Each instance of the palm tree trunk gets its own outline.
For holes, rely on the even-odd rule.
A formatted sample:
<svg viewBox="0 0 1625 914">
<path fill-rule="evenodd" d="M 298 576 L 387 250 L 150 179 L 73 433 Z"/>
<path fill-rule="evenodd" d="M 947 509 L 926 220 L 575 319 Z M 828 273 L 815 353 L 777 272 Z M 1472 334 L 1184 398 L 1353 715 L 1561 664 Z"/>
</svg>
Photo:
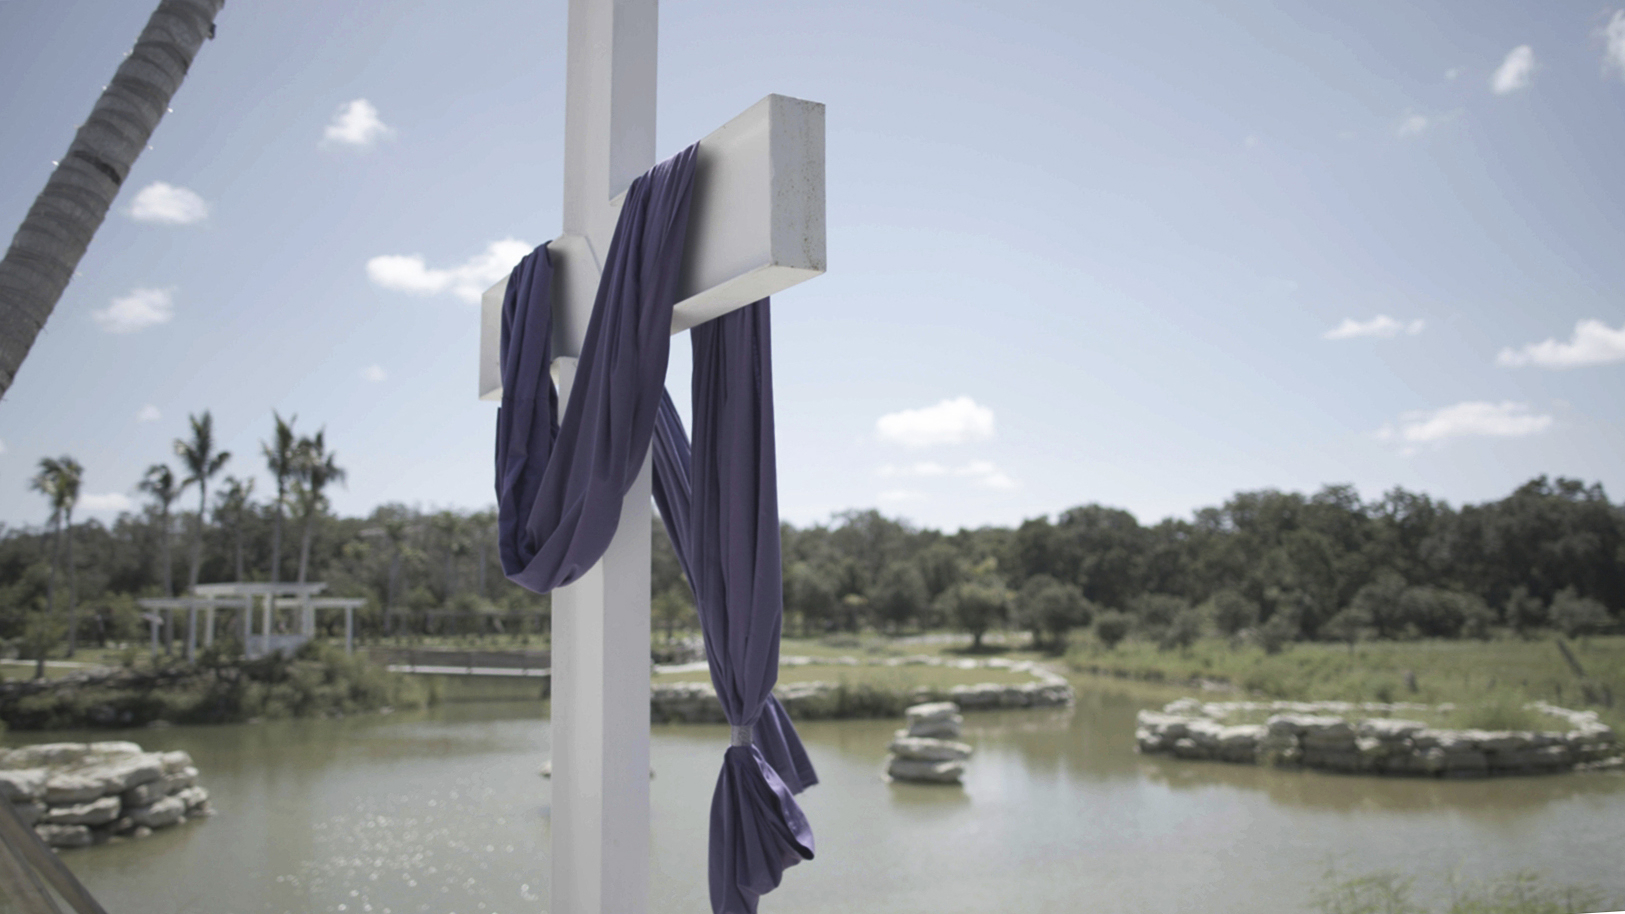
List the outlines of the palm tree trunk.
<svg viewBox="0 0 1625 914">
<path fill-rule="evenodd" d="M 189 591 L 197 586 L 199 577 L 201 557 L 201 547 L 206 504 L 206 482 L 199 478 L 200 505 L 195 524 L 191 549 L 189 575 Z"/>
<path fill-rule="evenodd" d="M 169 524 L 169 516 L 167 508 L 161 514 L 161 523 L 162 563 L 163 581 L 166 598 L 173 598 L 172 565 L 171 538 Z"/>
<path fill-rule="evenodd" d="M 306 514 L 303 526 L 301 547 L 298 576 L 298 583 L 302 584 L 306 583 L 306 578 L 312 534 L 312 528 L 314 516 L 314 510 Z"/>
<path fill-rule="evenodd" d="M 235 563 L 235 581 L 241 583 L 244 579 L 244 554 L 242 540 L 242 521 L 241 512 L 238 512 L 234 525 L 233 535 L 234 539 Z"/>
<path fill-rule="evenodd" d="M 62 548 L 62 542 L 61 519 L 59 514 L 54 520 L 55 529 L 53 539 L 53 547 L 51 559 L 51 568 L 48 586 L 48 612 L 53 615 L 55 611 L 56 589 L 58 570 L 60 564 Z"/>
<path fill-rule="evenodd" d="M 76 571 L 73 553 L 73 542 L 70 511 L 66 514 L 65 533 L 65 560 L 69 585 L 67 658 L 71 659 L 75 655 L 77 643 L 77 600 Z"/>
<path fill-rule="evenodd" d="M 115 73 L 21 224 L 0 266 L 0 396 L 8 389 L 30 348 L 55 306 L 139 153 L 144 149 L 204 40 L 214 35 L 214 20 L 225 0 L 161 0 L 131 52 Z"/>
<path fill-rule="evenodd" d="M 273 533 L 272 555 L 270 583 L 280 583 L 281 559 L 281 553 L 283 534 L 284 512 L 283 504 L 285 493 L 279 484 Z"/>
</svg>

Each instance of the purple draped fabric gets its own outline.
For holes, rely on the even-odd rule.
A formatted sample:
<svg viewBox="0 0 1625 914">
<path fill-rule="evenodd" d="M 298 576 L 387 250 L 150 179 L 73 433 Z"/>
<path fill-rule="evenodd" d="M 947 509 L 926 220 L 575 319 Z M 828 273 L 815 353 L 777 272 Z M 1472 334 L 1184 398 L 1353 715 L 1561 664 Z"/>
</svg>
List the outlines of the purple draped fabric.
<svg viewBox="0 0 1625 914">
<path fill-rule="evenodd" d="M 717 914 L 751 914 L 759 897 L 778 885 L 784 868 L 814 855 L 811 831 L 792 795 L 817 779 L 787 715 L 770 693 L 776 678 L 782 608 L 767 304 L 766 300 L 695 328 L 695 440 L 692 450 L 664 390 L 672 307 L 684 243 L 696 147 L 691 147 L 632 183 L 609 249 L 570 398 L 561 420 L 549 370 L 551 362 L 551 266 L 545 244 L 523 260 L 511 274 L 503 308 L 501 357 L 504 391 L 498 419 L 496 465 L 501 559 L 508 578 L 541 593 L 574 581 L 602 557 L 614 535 L 622 503 L 661 424 L 654 452 L 657 501 L 697 598 L 713 681 L 726 716 L 738 731 L 755 734 L 728 747 L 713 799 L 710 848 L 710 895 Z"/>
<path fill-rule="evenodd" d="M 497 422 L 496 471 L 500 555 L 506 576 L 539 594 L 575 581 L 603 556 L 615 533 L 622 503 L 648 452 L 668 360 L 672 314 L 687 225 L 696 147 L 690 147 L 642 176 L 629 188 L 605 261 L 569 400 L 561 419 L 557 414 L 557 395 L 550 380 L 552 315 L 550 295 L 552 270 L 545 244 L 521 261 L 511 274 L 504 302 L 500 354 L 504 389 Z"/>
<path fill-rule="evenodd" d="M 654 463 L 653 494 L 680 566 L 689 582 L 695 581 L 695 571 L 690 556 L 693 536 L 689 527 L 691 512 L 691 449 L 687 434 L 669 394 L 664 394 L 657 418 L 652 457 Z M 753 725 L 754 743 L 791 791 L 798 794 L 818 782 L 815 770 L 787 713 L 776 697 L 769 692 L 758 719 Z M 714 600 L 703 604 L 695 594 L 704 630 L 706 617 L 727 610 Z M 762 559 L 776 569 L 782 567 L 776 545 L 771 555 Z M 714 686 L 718 668 L 714 661 L 711 665 Z M 776 509 L 776 491 L 772 491 L 772 503 Z M 771 396 L 762 401 L 771 409 Z M 766 309 L 767 301 L 763 300 L 757 305 Z M 781 601 L 776 614 L 782 618 Z"/>
</svg>

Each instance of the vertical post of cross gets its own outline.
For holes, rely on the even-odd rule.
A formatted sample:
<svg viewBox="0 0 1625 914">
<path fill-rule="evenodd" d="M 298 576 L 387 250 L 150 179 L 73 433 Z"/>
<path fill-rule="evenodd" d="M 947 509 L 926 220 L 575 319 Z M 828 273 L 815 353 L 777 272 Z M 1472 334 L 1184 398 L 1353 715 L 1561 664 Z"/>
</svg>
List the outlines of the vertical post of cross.
<svg viewBox="0 0 1625 914">
<path fill-rule="evenodd" d="M 624 502 L 617 532 L 602 560 L 581 579 L 553 593 L 551 905 L 552 914 L 644 914 L 648 907 L 649 856 L 650 468 L 647 458 Z M 555 369 L 563 402 L 567 403 L 602 264 L 617 218 L 611 200 L 654 164 L 658 6 L 656 0 L 571 0 L 569 7 L 562 245 L 588 256 L 568 258 L 555 316 Z"/>
</svg>

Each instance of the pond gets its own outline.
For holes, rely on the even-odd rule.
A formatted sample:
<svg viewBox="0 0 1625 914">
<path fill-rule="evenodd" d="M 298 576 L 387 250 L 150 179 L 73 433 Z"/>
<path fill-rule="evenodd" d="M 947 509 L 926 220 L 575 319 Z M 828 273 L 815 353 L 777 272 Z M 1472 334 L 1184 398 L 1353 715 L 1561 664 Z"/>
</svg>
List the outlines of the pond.
<svg viewBox="0 0 1625 914">
<path fill-rule="evenodd" d="M 1444 893 L 1448 873 L 1470 881 L 1530 868 L 1557 883 L 1589 884 L 1625 900 L 1625 776 L 1613 773 L 1470 781 L 1375 779 L 1140 756 L 1133 751 L 1134 713 L 1145 704 L 1120 693 L 1082 690 L 1072 710 L 968 714 L 964 739 L 976 747 L 963 788 L 885 784 L 879 776 L 894 721 L 809 721 L 800 729 L 823 781 L 801 799 L 817 835 L 817 859 L 786 871 L 784 886 L 763 902 L 773 914 L 1122 911 L 1304 912 L 1329 862 L 1348 875 L 1389 868 L 1417 876 L 1423 897 Z M 549 751 L 545 704 L 502 702 L 450 704 L 422 713 L 95 734 L 11 734 L 7 743 L 126 737 L 154 749 L 186 749 L 194 756 L 219 814 L 142 840 L 66 852 L 64 858 L 108 908 L 124 914 L 302 912 L 475 914 L 542 910 L 547 900 L 548 783 L 537 774 Z M 660 726 L 653 733 L 652 911 L 708 911 L 704 865 L 709 803 L 727 733 L 724 727 Z"/>
</svg>

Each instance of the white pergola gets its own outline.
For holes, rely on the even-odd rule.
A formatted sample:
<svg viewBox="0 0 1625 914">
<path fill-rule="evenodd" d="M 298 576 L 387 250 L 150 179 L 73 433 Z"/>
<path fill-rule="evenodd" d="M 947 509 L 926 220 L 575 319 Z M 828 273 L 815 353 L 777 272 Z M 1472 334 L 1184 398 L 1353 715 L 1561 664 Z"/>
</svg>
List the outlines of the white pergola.
<svg viewBox="0 0 1625 914">
<path fill-rule="evenodd" d="M 650 468 L 647 460 L 624 501 L 617 533 L 602 560 L 580 580 L 553 593 L 552 704 L 551 913 L 556 914 L 642 914 L 647 911 L 649 870 Z M 826 268 L 824 192 L 824 105 L 770 94 L 699 142 L 689 230 L 672 332 L 680 332 L 822 273 Z M 655 164 L 658 0 L 569 0 L 563 208 L 563 234 L 549 246 L 555 272 L 553 378 L 567 403 L 605 256 L 627 187 Z M 483 295 L 479 394 L 484 399 L 501 399 L 499 348 L 504 280 Z"/>
<path fill-rule="evenodd" d="M 316 610 L 341 609 L 345 614 L 345 653 L 353 652 L 354 628 L 354 610 L 365 605 L 365 599 L 315 597 L 325 589 L 326 583 L 239 583 L 198 584 L 188 596 L 176 598 L 147 598 L 136 601 L 143 608 L 171 614 L 179 609 L 187 611 L 186 657 L 189 661 L 194 659 L 197 645 L 197 614 L 200 609 L 205 613 L 203 643 L 206 647 L 214 641 L 216 609 L 240 609 L 244 652 L 249 657 L 263 656 L 275 650 L 294 650 L 314 635 Z M 273 617 L 279 602 L 290 603 L 299 610 L 296 632 L 279 635 L 273 633 Z M 263 606 L 261 632 L 257 641 L 253 635 L 253 604 L 257 598 Z"/>
</svg>

